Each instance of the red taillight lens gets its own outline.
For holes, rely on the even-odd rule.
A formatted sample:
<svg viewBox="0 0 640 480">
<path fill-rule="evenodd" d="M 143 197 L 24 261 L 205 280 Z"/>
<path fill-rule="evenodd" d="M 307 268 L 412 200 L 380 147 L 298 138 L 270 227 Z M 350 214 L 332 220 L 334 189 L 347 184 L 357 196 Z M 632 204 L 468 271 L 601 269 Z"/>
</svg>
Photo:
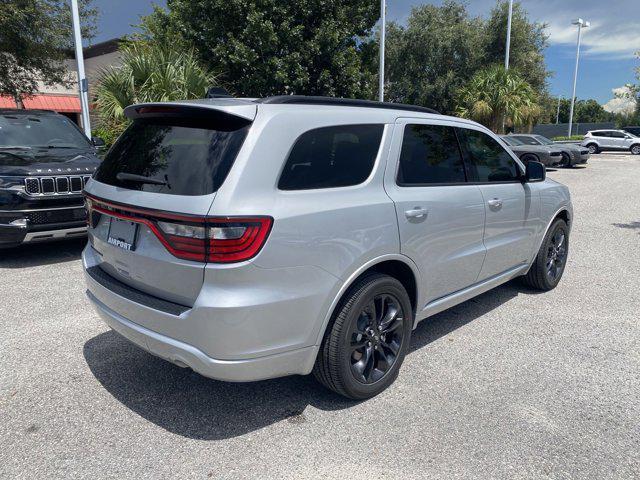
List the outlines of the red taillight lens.
<svg viewBox="0 0 640 480">
<path fill-rule="evenodd" d="M 146 225 L 156 236 L 170 253 L 178 258 L 200 262 L 229 263 L 245 261 L 255 256 L 265 244 L 273 223 L 272 217 L 191 217 L 107 203 L 87 196 L 86 201 L 90 212 L 96 212 L 137 222 Z"/>
<path fill-rule="evenodd" d="M 208 258 L 209 262 L 226 263 L 244 261 L 256 255 L 264 244 L 272 226 L 272 219 L 268 217 L 252 217 L 248 218 L 228 218 L 208 219 L 207 223 L 208 229 L 208 239 L 209 245 Z"/>
<path fill-rule="evenodd" d="M 201 224 L 194 224 L 178 223 L 162 220 L 158 220 L 154 223 L 160 231 L 156 231 L 152 226 L 151 229 L 159 238 L 164 243 L 166 248 L 176 257 L 196 261 L 205 261 L 206 257 L 206 228 Z"/>
<path fill-rule="evenodd" d="M 161 240 L 165 240 L 165 245 L 174 256 L 185 259 L 218 263 L 228 263 L 245 261 L 255 256 L 263 246 L 271 229 L 272 221 L 271 217 L 246 217 L 240 218 L 225 217 L 221 218 L 204 218 L 202 224 L 179 223 L 161 220 L 155 222 L 159 230 Z"/>
</svg>

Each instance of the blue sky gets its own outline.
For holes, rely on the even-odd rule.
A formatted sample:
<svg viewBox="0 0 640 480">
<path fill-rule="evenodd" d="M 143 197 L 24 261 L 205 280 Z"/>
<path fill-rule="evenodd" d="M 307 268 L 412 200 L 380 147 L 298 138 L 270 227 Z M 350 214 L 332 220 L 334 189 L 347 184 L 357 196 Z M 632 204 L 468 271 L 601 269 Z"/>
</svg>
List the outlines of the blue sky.
<svg viewBox="0 0 640 480">
<path fill-rule="evenodd" d="M 637 24 L 640 19 L 640 0 L 617 0 L 610 2 L 598 0 L 520 0 L 532 19 L 547 23 L 551 46 L 545 52 L 547 66 L 555 74 L 550 80 L 550 90 L 555 95 L 570 96 L 575 56 L 576 27 L 571 25 L 571 20 L 579 16 L 591 21 L 593 26 L 583 31 L 583 43 L 577 92 L 578 98 L 594 98 L 603 104 L 613 97 L 612 90 L 635 80 L 633 67 L 640 66 L 640 61 L 634 58 L 633 53 L 640 50 L 640 29 Z M 100 12 L 98 23 L 99 33 L 94 42 L 110 39 L 133 31 L 132 24 L 138 23 L 140 16 L 151 12 L 153 3 L 164 5 L 165 1 L 135 0 L 93 0 Z M 426 1 L 418 0 L 387 0 L 388 18 L 401 23 L 405 21 L 412 7 L 426 3 L 440 4 L 439 0 Z M 486 15 L 495 4 L 495 0 L 475 0 L 467 2 L 469 10 L 473 15 Z"/>
</svg>

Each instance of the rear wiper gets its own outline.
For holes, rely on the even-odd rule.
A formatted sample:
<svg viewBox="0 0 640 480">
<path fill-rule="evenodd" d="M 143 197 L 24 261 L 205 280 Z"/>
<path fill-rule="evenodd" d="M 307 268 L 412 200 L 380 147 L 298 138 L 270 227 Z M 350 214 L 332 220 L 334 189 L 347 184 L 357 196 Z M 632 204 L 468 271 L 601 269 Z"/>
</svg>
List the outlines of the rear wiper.
<svg viewBox="0 0 640 480">
<path fill-rule="evenodd" d="M 151 178 L 145 176 L 128 173 L 121 172 L 116 175 L 117 180 L 124 181 L 130 181 L 140 183 L 159 185 L 168 185 L 168 182 Z"/>
<path fill-rule="evenodd" d="M 33 147 L 27 146 L 21 146 L 17 145 L 15 146 L 0 146 L 0 150 L 22 149 L 26 149 L 29 150 Z"/>
</svg>

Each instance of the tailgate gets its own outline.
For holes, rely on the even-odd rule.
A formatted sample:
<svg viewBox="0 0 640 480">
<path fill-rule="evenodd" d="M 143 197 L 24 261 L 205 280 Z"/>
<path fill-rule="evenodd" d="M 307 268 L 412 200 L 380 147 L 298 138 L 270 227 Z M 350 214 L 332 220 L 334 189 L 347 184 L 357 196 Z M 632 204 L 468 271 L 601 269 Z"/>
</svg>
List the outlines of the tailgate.
<svg viewBox="0 0 640 480">
<path fill-rule="evenodd" d="M 133 121 L 111 149 L 85 189 L 90 216 L 89 239 L 100 260 L 100 268 L 121 282 L 156 297 L 191 307 L 200 293 L 203 282 L 206 253 L 205 220 L 217 190 L 224 181 L 243 144 L 251 124 L 243 105 L 242 115 L 234 115 L 225 110 L 181 105 L 161 104 L 152 106 L 130 107 L 126 111 Z"/>
</svg>

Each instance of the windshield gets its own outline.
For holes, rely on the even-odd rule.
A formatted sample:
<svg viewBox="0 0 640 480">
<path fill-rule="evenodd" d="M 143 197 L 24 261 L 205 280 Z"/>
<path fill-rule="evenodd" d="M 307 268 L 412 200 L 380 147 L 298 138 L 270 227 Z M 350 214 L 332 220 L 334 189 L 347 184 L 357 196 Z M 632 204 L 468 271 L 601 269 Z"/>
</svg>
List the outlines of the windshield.
<svg viewBox="0 0 640 480">
<path fill-rule="evenodd" d="M 543 145 L 550 145 L 554 144 L 554 142 L 546 137 L 539 135 L 535 136 L 535 138 L 539 140 Z"/>
<path fill-rule="evenodd" d="M 70 119 L 61 115 L 41 115 L 13 114 L 5 113 L 0 116 L 0 148 L 19 147 L 35 148 L 39 147 L 56 148 L 77 148 L 86 149 L 90 147 L 90 143 Z"/>
<path fill-rule="evenodd" d="M 520 141 L 512 137 L 502 136 L 504 137 L 501 137 L 508 145 L 513 146 L 523 145 L 523 142 Z"/>
</svg>

